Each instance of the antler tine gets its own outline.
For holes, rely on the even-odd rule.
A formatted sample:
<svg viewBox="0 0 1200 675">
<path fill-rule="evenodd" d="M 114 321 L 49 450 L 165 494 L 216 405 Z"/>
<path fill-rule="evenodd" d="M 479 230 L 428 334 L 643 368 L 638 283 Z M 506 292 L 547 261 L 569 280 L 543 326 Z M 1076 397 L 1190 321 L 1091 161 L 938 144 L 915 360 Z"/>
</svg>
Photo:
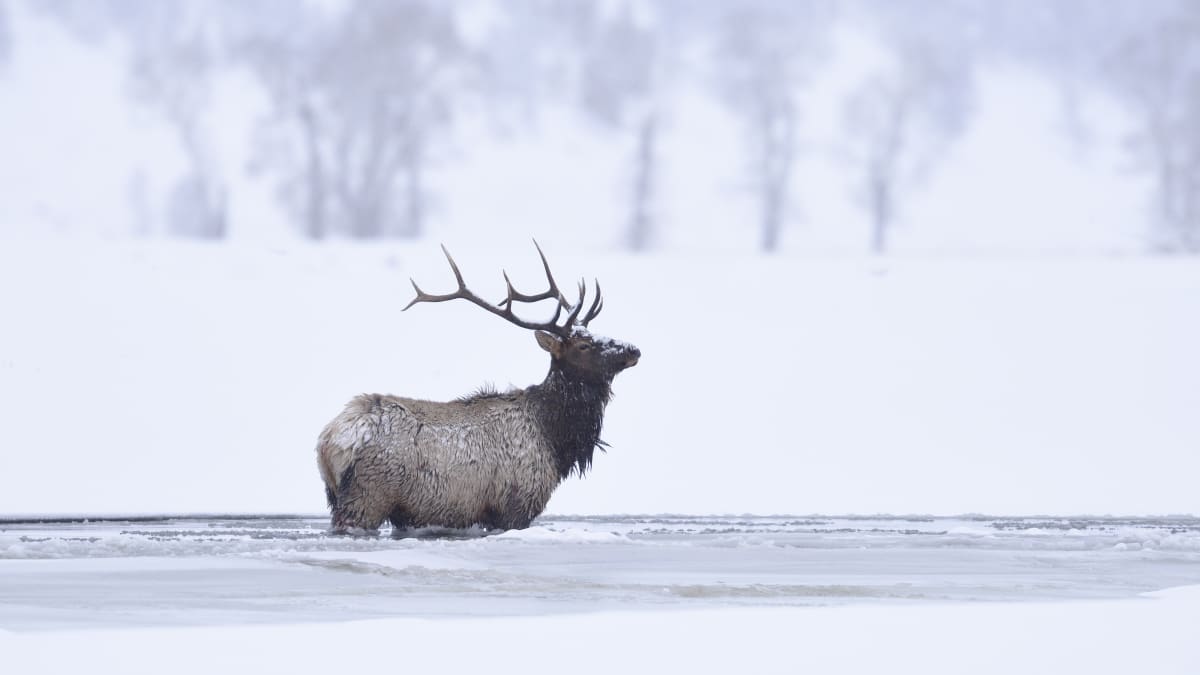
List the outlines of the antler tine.
<svg viewBox="0 0 1200 675">
<path fill-rule="evenodd" d="M 457 265 L 448 250 L 444 244 L 440 244 L 440 248 L 441 248 L 450 265 L 460 289 L 465 289 L 465 284 L 461 273 Z"/>
<path fill-rule="evenodd" d="M 587 313 L 580 324 L 586 328 L 591 320 L 595 319 L 603 308 L 603 300 L 601 290 L 598 279 L 594 279 L 595 291 L 595 298 Z"/>
<path fill-rule="evenodd" d="M 454 260 L 446 247 L 443 244 L 441 247 L 444 254 L 447 259 L 458 284 L 458 289 L 455 293 L 440 295 L 428 294 L 420 288 L 413 278 L 409 278 L 417 295 L 409 304 L 404 307 L 402 311 L 406 311 L 410 307 L 419 302 L 441 302 L 462 297 L 469 300 L 472 299 L 463 295 L 463 293 L 471 294 L 466 287 L 462 274 Z"/>
<path fill-rule="evenodd" d="M 417 295 L 400 311 L 405 311 L 421 300 L 427 295 L 420 289 L 415 280 L 410 277 L 410 281 Z"/>
<path fill-rule="evenodd" d="M 565 324 L 564 328 L 569 331 L 570 327 L 578 323 L 578 316 L 585 300 L 586 292 L 586 286 L 585 282 L 582 278 L 578 283 L 579 295 L 579 300 L 573 306 Z"/>
<path fill-rule="evenodd" d="M 502 270 L 507 286 L 507 297 L 497 305 L 501 307 L 511 307 L 513 301 L 530 302 L 536 302 L 548 299 L 555 299 L 563 309 L 571 307 L 559 289 L 554 279 L 547 260 L 535 238 L 533 242 L 540 258 L 550 286 L 548 290 L 537 294 L 525 294 L 516 290 L 506 272 Z"/>
<path fill-rule="evenodd" d="M 562 308 L 568 308 L 569 304 L 558 288 L 553 277 L 547 260 L 536 239 L 532 239 L 542 263 L 552 290 L 556 293 L 559 304 Z"/>
</svg>

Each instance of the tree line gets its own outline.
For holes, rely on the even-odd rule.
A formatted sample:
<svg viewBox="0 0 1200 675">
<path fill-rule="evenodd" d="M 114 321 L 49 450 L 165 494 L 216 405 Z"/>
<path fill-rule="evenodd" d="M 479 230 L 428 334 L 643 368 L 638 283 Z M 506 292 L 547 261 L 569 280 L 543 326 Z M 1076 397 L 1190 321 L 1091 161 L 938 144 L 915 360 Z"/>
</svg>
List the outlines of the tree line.
<svg viewBox="0 0 1200 675">
<path fill-rule="evenodd" d="M 175 235 L 220 238 L 227 232 L 227 186 L 213 158 L 207 117 L 214 77 L 225 69 L 245 69 L 266 93 L 270 109 L 256 133 L 256 165 L 274 181 L 282 205 L 304 237 L 411 237 L 423 234 L 438 187 L 430 178 L 431 163 L 466 107 L 528 120 L 515 112 L 550 105 L 573 107 L 633 147 L 623 168 L 628 187 L 620 240 L 632 251 L 653 247 L 657 225 L 655 203 L 664 168 L 661 144 L 664 126 L 682 83 L 698 85 L 740 122 L 744 183 L 755 199 L 759 247 L 776 250 L 792 209 L 806 198 L 795 169 L 809 151 L 798 132 L 813 104 L 811 83 L 832 58 L 834 35 L 845 24 L 867 29 L 890 57 L 863 77 L 840 102 L 844 155 L 855 171 L 857 200 L 871 224 L 869 247 L 884 252 L 913 174 L 932 167 L 971 123 L 975 80 L 981 65 L 1003 60 L 1030 66 L 1052 79 L 1062 91 L 1065 111 L 1080 91 L 1100 90 L 1120 101 L 1136 124 L 1126 149 L 1138 168 L 1155 179 L 1152 249 L 1165 252 L 1200 252 L 1200 3 L 1183 0 L 1008 0 L 999 3 L 982 0 L 503 0 L 353 0 L 305 3 L 294 0 L 41 0 L 31 6 L 83 37 L 116 35 L 129 47 L 131 91 L 138 100 L 158 112 L 177 137 L 188 167 L 174 188 L 168 226 Z M 0 64 L 12 38 L 0 3 Z"/>
</svg>

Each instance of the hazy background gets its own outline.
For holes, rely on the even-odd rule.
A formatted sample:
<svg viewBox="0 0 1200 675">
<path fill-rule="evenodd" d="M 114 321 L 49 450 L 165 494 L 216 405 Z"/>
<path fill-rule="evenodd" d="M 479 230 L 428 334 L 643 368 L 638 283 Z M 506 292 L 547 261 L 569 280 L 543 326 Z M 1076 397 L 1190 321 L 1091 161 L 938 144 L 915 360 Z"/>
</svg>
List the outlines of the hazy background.
<svg viewBox="0 0 1200 675">
<path fill-rule="evenodd" d="M 1044 254 L 1193 253 L 1200 249 L 1200 7 L 1188 1 L 956 0 L 730 2 L 678 1 L 288 1 L 2 0 L 0 15 L 0 221 L 6 234 L 227 239 L 526 238 L 532 233 L 588 249 L 655 251 L 740 249 L 813 253 L 875 251 Z"/>
<path fill-rule="evenodd" d="M 1200 416 L 1196 415 L 1200 326 L 1200 4 L 1183 0 L 574 1 L 0 0 L 0 415 L 9 440 L 0 451 L 0 474 L 22 478 L 0 496 L 0 512 L 237 510 L 319 512 L 324 505 L 311 451 L 318 429 L 360 390 L 445 400 L 487 383 L 527 385 L 541 378 L 546 361 L 529 336 L 467 307 L 420 307 L 400 316 L 411 275 L 435 293 L 449 280 L 436 243 L 455 251 L 473 288 L 501 297 L 501 266 L 532 288 L 540 275 L 529 238 L 539 239 L 561 278 L 600 276 L 609 300 L 596 330 L 639 344 L 645 359 L 618 379 L 604 434 L 613 447 L 586 481 L 564 484 L 551 511 L 1143 513 L 1200 512 Z"/>
</svg>

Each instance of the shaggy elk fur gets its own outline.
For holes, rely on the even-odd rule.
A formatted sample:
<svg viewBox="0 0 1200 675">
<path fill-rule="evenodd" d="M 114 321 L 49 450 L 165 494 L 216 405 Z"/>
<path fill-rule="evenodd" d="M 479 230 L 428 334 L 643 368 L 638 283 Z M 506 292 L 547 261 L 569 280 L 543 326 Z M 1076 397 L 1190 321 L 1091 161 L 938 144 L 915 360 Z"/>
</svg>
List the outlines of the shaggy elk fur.
<svg viewBox="0 0 1200 675">
<path fill-rule="evenodd" d="M 591 464 L 595 448 L 604 446 L 599 434 L 613 376 L 636 363 L 641 355 L 637 347 L 589 333 L 588 326 L 603 306 L 598 282 L 589 311 L 580 319 L 587 288 L 580 282 L 578 303 L 569 304 L 558 289 L 544 255 L 538 249 L 550 288 L 532 296 L 515 291 L 506 273 L 507 298 L 495 306 L 468 291 L 456 263 L 442 247 L 458 283 L 458 291 L 443 295 L 429 295 L 412 282 L 417 295 L 404 310 L 418 303 L 464 299 L 519 326 L 535 331 L 536 342 L 551 355 L 550 369 L 543 383 L 507 392 L 487 390 L 450 402 L 434 402 L 380 394 L 356 396 L 322 432 L 317 446 L 318 462 L 332 516 L 332 531 L 375 530 L 387 519 L 395 529 L 432 525 L 456 528 L 475 525 L 503 529 L 525 528 L 543 510 L 556 486 L 574 472 L 582 476 Z M 515 302 L 532 303 L 544 300 L 556 300 L 554 316 L 547 322 L 529 322 L 513 314 Z M 563 310 L 569 311 L 564 323 L 557 323 Z"/>
</svg>

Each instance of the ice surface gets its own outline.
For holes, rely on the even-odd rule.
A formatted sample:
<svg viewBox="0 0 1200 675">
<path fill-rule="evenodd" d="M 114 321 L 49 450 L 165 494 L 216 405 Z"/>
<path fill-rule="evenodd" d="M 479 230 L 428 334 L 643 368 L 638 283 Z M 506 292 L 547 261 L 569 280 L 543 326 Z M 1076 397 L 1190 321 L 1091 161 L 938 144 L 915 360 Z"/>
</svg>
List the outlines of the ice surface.
<svg viewBox="0 0 1200 675">
<path fill-rule="evenodd" d="M 0 525 L 0 628 L 10 630 L 335 621 L 389 617 L 504 616 L 627 610 L 927 603 L 931 602 L 1120 599 L 1173 587 L 1200 584 L 1200 519 L 1088 519 L 619 516 L 615 517 L 542 517 L 528 530 L 501 532 L 426 530 L 372 538 L 332 537 L 321 518 L 161 519 L 138 522 L 10 523 Z"/>
</svg>

